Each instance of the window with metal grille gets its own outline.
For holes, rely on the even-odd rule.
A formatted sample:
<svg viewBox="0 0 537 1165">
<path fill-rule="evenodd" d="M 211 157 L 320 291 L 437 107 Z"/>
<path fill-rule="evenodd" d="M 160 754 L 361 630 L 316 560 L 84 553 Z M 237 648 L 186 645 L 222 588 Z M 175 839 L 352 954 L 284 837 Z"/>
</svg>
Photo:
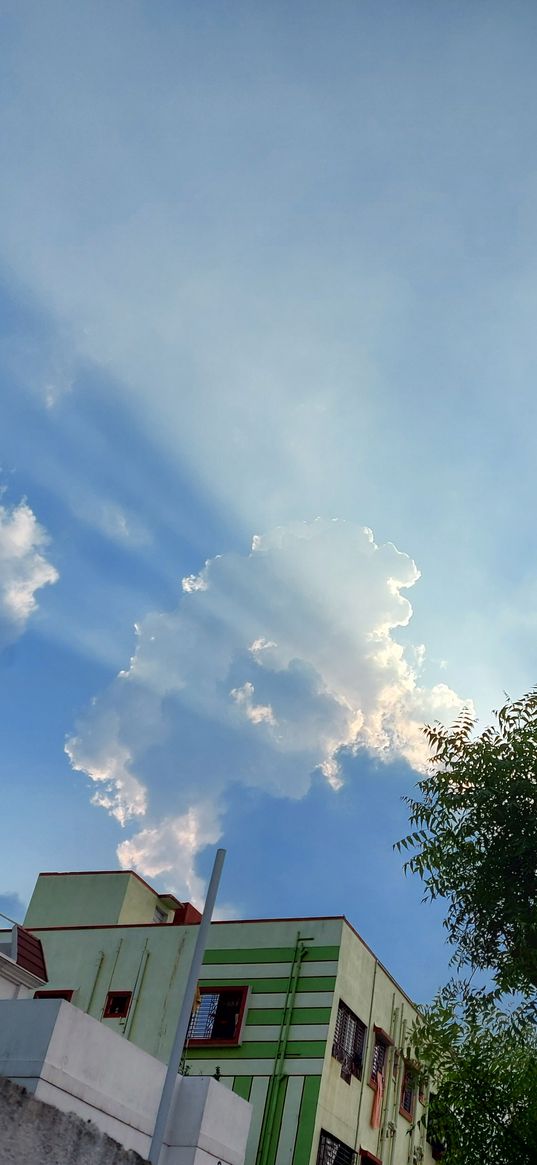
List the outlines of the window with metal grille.
<svg viewBox="0 0 537 1165">
<path fill-rule="evenodd" d="M 356 1165 L 357 1159 L 356 1153 L 348 1146 L 330 1134 L 323 1130 L 320 1135 L 319 1146 L 317 1160 L 317 1165 Z"/>
<path fill-rule="evenodd" d="M 367 1029 L 365 1025 L 348 1007 L 344 1002 L 340 1000 L 332 1049 L 332 1055 L 341 1065 L 341 1077 L 349 1084 L 352 1077 L 361 1078 Z"/>
<path fill-rule="evenodd" d="M 371 1083 L 376 1086 L 377 1078 L 378 1073 L 384 1074 L 384 1070 L 388 1045 L 384 1037 L 376 1033 L 375 1036 L 375 1042 L 371 1066 Z"/>
<path fill-rule="evenodd" d="M 415 1100 L 415 1084 L 414 1073 L 409 1065 L 405 1065 L 401 1090 L 400 1107 L 400 1113 L 409 1120 L 413 1119 Z"/>
<path fill-rule="evenodd" d="M 197 1046 L 210 1043 L 222 1045 L 239 1043 L 248 992 L 248 986 L 219 986 L 199 989 L 195 1006 L 191 1016 L 187 1039 L 190 1046 Z"/>
</svg>

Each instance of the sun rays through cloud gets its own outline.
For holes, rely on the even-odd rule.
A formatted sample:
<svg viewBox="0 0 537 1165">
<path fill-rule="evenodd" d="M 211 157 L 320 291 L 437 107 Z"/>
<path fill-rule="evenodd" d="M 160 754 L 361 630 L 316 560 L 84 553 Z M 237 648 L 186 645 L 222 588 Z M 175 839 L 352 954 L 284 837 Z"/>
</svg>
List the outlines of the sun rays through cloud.
<svg viewBox="0 0 537 1165">
<path fill-rule="evenodd" d="M 143 825 L 118 847 L 119 860 L 149 876 L 166 871 L 178 890 L 199 896 L 196 858 L 204 846 L 217 841 L 228 789 L 237 783 L 296 800 L 308 793 L 313 773 L 319 771 L 335 791 L 342 784 L 341 752 L 365 749 L 382 763 L 402 758 L 419 771 L 427 761 L 421 729 L 425 720 L 452 717 L 461 709 L 462 699 L 443 682 L 427 688 L 419 679 L 426 649 L 408 649 L 396 640 L 396 632 L 409 624 L 413 610 L 406 593 L 420 578 L 414 561 L 391 544 L 377 545 L 370 530 L 347 521 L 319 520 L 297 523 L 254 537 L 249 555 L 224 554 L 208 561 L 199 575 L 185 577 L 177 610 L 150 614 L 136 628 L 136 647 L 129 664 L 87 710 L 66 746 L 73 767 L 88 775 L 94 785 L 93 800 L 126 827 Z"/>
</svg>

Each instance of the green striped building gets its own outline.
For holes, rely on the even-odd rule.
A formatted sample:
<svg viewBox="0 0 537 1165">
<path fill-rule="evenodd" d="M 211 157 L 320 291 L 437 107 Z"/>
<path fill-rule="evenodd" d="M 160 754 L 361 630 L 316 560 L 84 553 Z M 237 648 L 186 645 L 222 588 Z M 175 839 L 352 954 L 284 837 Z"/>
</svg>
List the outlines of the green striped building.
<svg viewBox="0 0 537 1165">
<path fill-rule="evenodd" d="M 419 1095 L 407 1054 L 407 1034 L 415 1013 L 412 1003 L 344 917 L 213 922 L 185 1054 L 185 1071 L 217 1076 L 223 1084 L 252 1102 L 253 1116 L 245 1165 L 350 1165 L 359 1161 L 397 1165 L 432 1161 L 431 1148 L 417 1125 L 425 1098 Z M 48 993 L 64 994 L 71 1002 L 163 1061 L 169 1054 L 196 937 L 197 911 L 169 895 L 160 895 L 135 874 L 128 872 L 40 875 L 24 922 L 43 942 L 49 974 Z"/>
</svg>

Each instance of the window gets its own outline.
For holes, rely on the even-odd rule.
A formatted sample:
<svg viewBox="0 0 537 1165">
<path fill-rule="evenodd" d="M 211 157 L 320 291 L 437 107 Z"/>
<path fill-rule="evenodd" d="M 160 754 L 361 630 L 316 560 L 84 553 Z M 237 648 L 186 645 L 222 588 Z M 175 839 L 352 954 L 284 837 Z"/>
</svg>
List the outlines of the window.
<svg viewBox="0 0 537 1165">
<path fill-rule="evenodd" d="M 409 1120 L 413 1119 L 415 1103 L 415 1081 L 414 1074 L 410 1065 L 405 1064 L 401 1091 L 400 1106 L 400 1114 L 404 1116 Z"/>
<path fill-rule="evenodd" d="M 187 1038 L 189 1046 L 194 1047 L 210 1043 L 222 1045 L 239 1044 L 248 993 L 248 986 L 201 987 L 192 1014 Z"/>
<path fill-rule="evenodd" d="M 340 1000 L 332 1049 L 332 1056 L 341 1063 L 341 1077 L 349 1084 L 352 1076 L 361 1079 L 367 1029 L 365 1024 Z"/>
<path fill-rule="evenodd" d="M 167 923 L 168 919 L 168 912 L 164 908 L 159 905 L 156 905 L 154 911 L 153 919 L 153 923 L 162 924 Z"/>
<path fill-rule="evenodd" d="M 110 991 L 107 995 L 103 1014 L 103 1018 L 125 1018 L 128 1013 L 132 996 L 132 992 L 128 991 Z"/>
<path fill-rule="evenodd" d="M 391 1037 L 382 1029 L 374 1025 L 375 1040 L 371 1065 L 370 1084 L 376 1088 L 378 1074 L 385 1075 L 385 1069 L 386 1057 L 388 1049 L 393 1043 Z"/>
<path fill-rule="evenodd" d="M 355 1152 L 348 1146 L 333 1136 L 322 1130 L 320 1137 L 318 1154 L 317 1159 L 317 1165 L 356 1165 L 357 1158 Z"/>
<path fill-rule="evenodd" d="M 44 998 L 61 999 L 71 1002 L 74 993 L 74 989 L 67 989 L 47 990 L 38 990 L 34 992 L 34 998 Z"/>
</svg>

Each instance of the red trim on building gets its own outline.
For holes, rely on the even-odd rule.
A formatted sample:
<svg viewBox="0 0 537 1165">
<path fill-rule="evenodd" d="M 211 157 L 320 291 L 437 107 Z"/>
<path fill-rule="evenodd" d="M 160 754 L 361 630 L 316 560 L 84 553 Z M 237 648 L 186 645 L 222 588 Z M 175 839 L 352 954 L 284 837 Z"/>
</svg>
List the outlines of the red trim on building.
<svg viewBox="0 0 537 1165">
<path fill-rule="evenodd" d="M 368 1162 L 372 1163 L 372 1165 L 383 1165 L 381 1158 L 375 1155 L 370 1151 L 361 1147 L 360 1146 L 359 1153 L 362 1160 Z"/>
<path fill-rule="evenodd" d="M 41 941 L 32 933 L 17 925 L 16 930 L 16 960 L 17 964 L 38 978 L 44 981 L 48 980 L 46 965 Z"/>
<path fill-rule="evenodd" d="M 179 908 L 174 911 L 173 926 L 199 925 L 202 917 L 201 913 L 190 903 L 182 903 Z"/>
<path fill-rule="evenodd" d="M 103 1013 L 103 1019 L 110 1018 L 126 1018 L 130 1008 L 132 1000 L 132 992 L 127 990 L 114 990 L 108 992 Z"/>
<path fill-rule="evenodd" d="M 387 1046 L 394 1046 L 394 1039 L 381 1027 L 377 1025 L 373 1025 L 373 1029 L 376 1035 L 380 1036 Z"/>
<path fill-rule="evenodd" d="M 58 989 L 54 990 L 38 990 L 34 992 L 34 999 L 42 999 L 47 998 L 58 999 L 62 999 L 66 1001 L 71 1002 L 74 993 L 74 989 Z"/>
</svg>

